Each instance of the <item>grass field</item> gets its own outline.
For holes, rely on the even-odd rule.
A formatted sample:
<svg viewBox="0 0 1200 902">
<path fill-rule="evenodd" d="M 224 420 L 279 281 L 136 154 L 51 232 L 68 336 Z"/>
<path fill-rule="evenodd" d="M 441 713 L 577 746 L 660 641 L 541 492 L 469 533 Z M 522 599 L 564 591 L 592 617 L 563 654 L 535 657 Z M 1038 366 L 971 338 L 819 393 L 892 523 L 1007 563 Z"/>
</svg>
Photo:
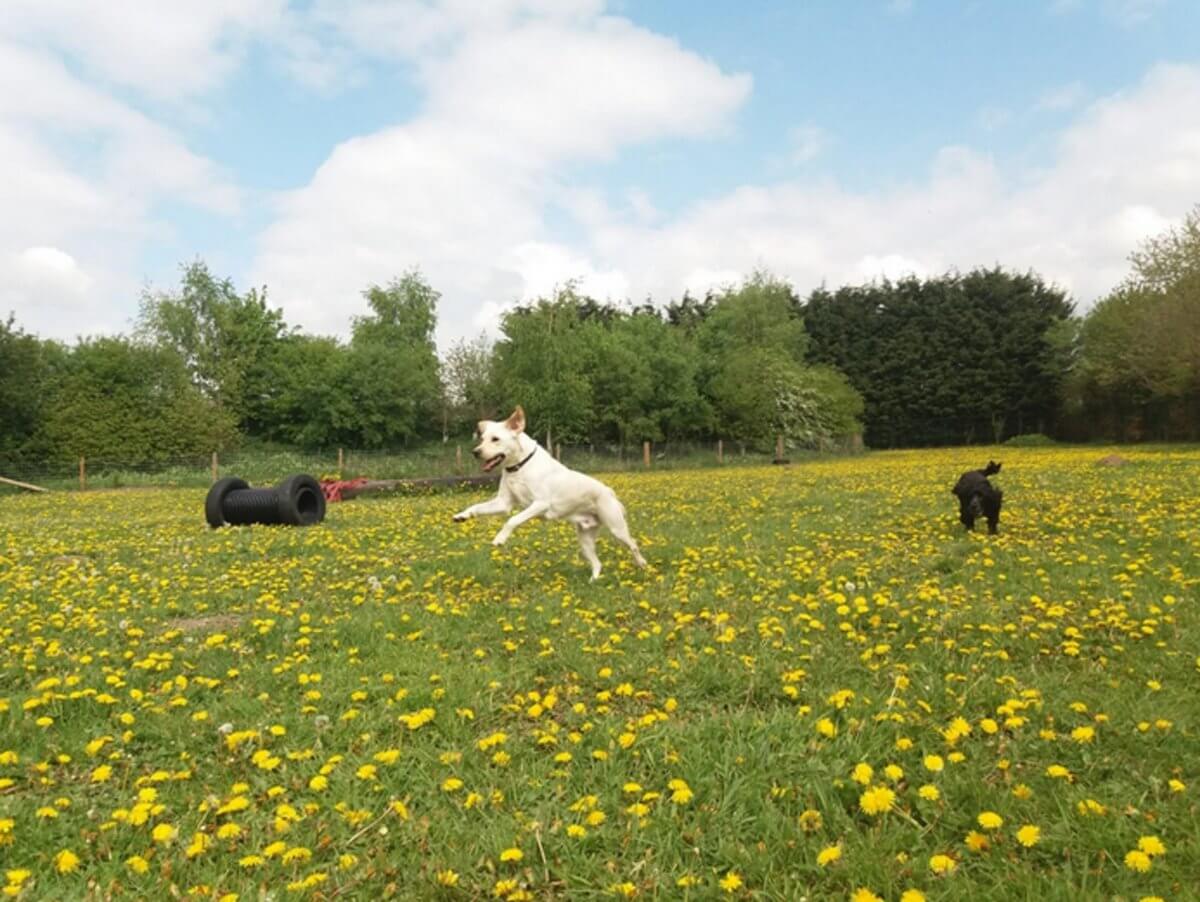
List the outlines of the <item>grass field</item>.
<svg viewBox="0 0 1200 902">
<path fill-rule="evenodd" d="M 612 475 L 652 569 L 636 572 L 620 546 L 601 540 L 605 576 L 591 585 L 568 526 L 532 522 L 493 552 L 497 519 L 450 523 L 464 495 L 333 504 L 322 527 L 207 530 L 201 488 L 8 497 L 0 501 L 0 859 L 7 896 L 30 899 L 580 899 L 626 897 L 677 899 L 1191 899 L 1200 897 L 1200 562 L 1200 449 L 1123 449 L 1128 466 L 1096 467 L 1101 448 L 884 453 L 796 466 Z M 1006 504 L 999 537 L 962 533 L 948 489 L 961 470 L 982 465 L 990 454 L 1002 458 Z"/>
</svg>

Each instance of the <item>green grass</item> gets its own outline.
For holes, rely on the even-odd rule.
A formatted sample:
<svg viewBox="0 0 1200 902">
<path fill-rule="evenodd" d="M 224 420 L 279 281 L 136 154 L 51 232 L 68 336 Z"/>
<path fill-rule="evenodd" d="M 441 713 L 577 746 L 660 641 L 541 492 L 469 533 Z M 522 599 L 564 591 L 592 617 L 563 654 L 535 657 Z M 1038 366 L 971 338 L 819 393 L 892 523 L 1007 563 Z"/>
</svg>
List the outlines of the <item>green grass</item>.
<svg viewBox="0 0 1200 902">
<path fill-rule="evenodd" d="M 397 479 L 450 476 L 477 472 L 469 441 L 425 444 L 402 450 L 344 450 L 339 471 L 337 449 L 318 451 L 254 446 L 218 454 L 218 475 L 243 477 L 254 486 L 273 484 L 293 473 L 306 473 L 320 478 L 346 478 Z M 212 455 L 197 455 L 158 463 L 100 459 L 85 461 L 86 489 L 101 489 L 140 487 L 203 487 L 212 483 Z M 650 469 L 664 470 L 769 464 L 774 453 L 728 443 L 719 462 L 715 443 L 654 445 Z M 621 450 L 611 446 L 571 445 L 561 448 L 561 459 L 570 466 L 592 472 L 617 472 L 645 470 L 641 446 Z M 72 490 L 80 487 L 78 460 L 0 465 L 0 475 L 56 490 Z M 789 450 L 788 457 L 794 461 L 809 461 L 831 456 L 806 449 Z M 21 492 L 16 488 L 0 483 L 0 496 Z"/>
<path fill-rule="evenodd" d="M 865 888 L 890 901 L 915 888 L 931 899 L 1194 899 L 1200 866 L 1196 692 L 1200 669 L 1196 598 L 1200 577 L 1200 451 L 1194 448 L 1123 449 L 1128 466 L 1096 467 L 1106 448 L 893 452 L 779 467 L 611 475 L 652 569 L 637 572 L 620 546 L 601 540 L 605 575 L 591 584 L 569 527 L 528 523 L 500 550 L 488 545 L 499 519 L 450 523 L 463 495 L 363 500 L 333 506 L 321 527 L 206 530 L 202 488 L 29 496 L 0 501 L 0 641 L 0 855 L 6 868 L 29 869 L 25 898 L 221 898 L 467 898 L 514 898 L 682 898 L 839 899 Z M 989 456 L 1002 460 L 1006 505 L 998 538 L 960 532 L 948 486 Z M 893 811 L 864 814 L 853 769 L 863 762 L 897 795 Z M 984 810 L 1004 818 L 984 853 L 963 844 Z M 1148 835 L 1167 846 L 1143 874 L 1122 861 Z M 131 824 L 140 789 L 156 788 L 161 810 Z M 302 860 L 238 864 L 280 842 Z M 60 875 L 53 862 L 63 849 L 81 858 L 79 871 Z M 1041 828 L 1039 844 L 1024 849 L 1015 834 L 1023 823 Z M 954 857 L 955 872 L 937 877 L 928 862 L 937 853 Z M 437 713 L 415 730 L 399 718 L 429 708 Z M 943 733 L 960 716 L 972 730 L 951 743 Z M 838 843 L 842 858 L 820 867 L 819 850 Z M 154 825 L 178 829 L 170 845 L 154 842 Z M 235 795 L 249 803 L 243 812 L 217 813 Z M 692 797 L 671 801 L 673 780 L 683 780 Z M 150 866 L 139 876 L 125 862 L 137 854 Z M 931 753 L 946 760 L 937 774 L 922 765 Z M 232 821 L 242 834 L 218 839 L 217 828 Z M 453 870 L 458 886 L 440 886 L 437 873 Z M 819 827 L 804 830 L 803 812 L 818 812 Z M 938 802 L 919 797 L 925 783 L 939 788 Z M 1096 731 L 1090 743 L 1071 738 L 1083 726 Z M 1052 764 L 1068 768 L 1070 780 L 1046 774 Z M 188 857 L 196 833 L 211 845 Z M 232 748 L 227 734 L 257 733 Z M 301 819 L 278 823 L 284 804 Z M 1091 798 L 1105 813 L 1080 814 Z M 326 765 L 328 787 L 310 783 Z M 742 887 L 721 889 L 731 871 Z"/>
</svg>

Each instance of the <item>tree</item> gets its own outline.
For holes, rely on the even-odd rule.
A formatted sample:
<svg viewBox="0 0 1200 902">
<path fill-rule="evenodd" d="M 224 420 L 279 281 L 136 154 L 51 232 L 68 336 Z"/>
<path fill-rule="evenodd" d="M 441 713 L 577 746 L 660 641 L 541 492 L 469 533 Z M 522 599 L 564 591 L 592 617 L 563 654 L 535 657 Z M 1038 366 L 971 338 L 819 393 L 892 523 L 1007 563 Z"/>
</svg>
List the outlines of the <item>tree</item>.
<svg viewBox="0 0 1200 902">
<path fill-rule="evenodd" d="M 798 300 L 789 285 L 764 273 L 755 273 L 739 287 L 722 293 L 696 329 L 701 359 L 701 380 L 713 402 L 720 434 L 766 446 L 781 434 L 791 444 L 817 446 L 859 431 L 856 417 L 862 406 L 855 390 L 828 367 L 816 373 L 803 362 L 809 342 Z"/>
<path fill-rule="evenodd" d="M 44 426 L 45 438 L 57 457 L 71 459 L 81 455 L 120 461 L 127 465 L 159 463 L 184 455 L 201 455 L 227 446 L 236 440 L 236 425 L 230 415 L 207 397 L 191 381 L 185 361 L 173 350 L 117 337 L 82 340 L 69 353 L 62 370 L 52 382 Z"/>
<path fill-rule="evenodd" d="M 1147 241 L 1130 255 L 1131 275 L 1089 312 L 1080 329 L 1078 358 L 1069 390 L 1078 412 L 1090 422 L 1101 422 L 1108 433 L 1127 440 L 1149 436 L 1186 438 L 1200 435 L 1200 206 L 1186 216 L 1183 224 Z"/>
<path fill-rule="evenodd" d="M 633 443 L 708 434 L 711 424 L 711 410 L 698 391 L 695 347 L 681 330 L 669 326 L 654 308 L 644 306 L 628 312 L 616 310 L 603 327 L 589 322 L 583 331 L 583 363 L 592 392 L 593 436 L 616 440 L 623 447 Z"/>
<path fill-rule="evenodd" d="M 371 285 L 364 293 L 372 314 L 354 319 L 348 366 L 342 384 L 355 410 L 355 430 L 358 439 L 365 447 L 385 447 L 433 433 L 431 427 L 441 410 L 441 386 L 435 340 L 436 310 L 440 295 L 414 270 L 383 286 Z"/>
<path fill-rule="evenodd" d="M 6 321 L 0 319 L 0 459 L 9 459 L 39 453 L 38 441 L 46 411 L 46 399 L 49 385 L 62 358 L 62 349 L 54 343 L 45 342 L 21 330 L 11 315 Z"/>
<path fill-rule="evenodd" d="M 311 449 L 320 449 L 359 444 L 357 413 L 348 389 L 349 375 L 352 365 L 349 349 L 335 338 L 294 334 L 285 337 L 273 358 L 275 390 L 272 394 L 267 419 L 268 427 L 262 434 L 263 438 Z"/>
<path fill-rule="evenodd" d="M 1028 431 L 1046 431 L 1057 418 L 1061 388 L 1070 360 L 1062 324 L 1070 320 L 1072 308 L 1064 293 L 1031 274 L 1015 274 L 995 269 L 923 279 L 911 278 L 811 292 L 803 307 L 804 321 L 811 337 L 811 360 L 836 366 L 863 396 L 867 443 L 878 446 L 950 444 L 1003 438 Z"/>
<path fill-rule="evenodd" d="M 185 267 L 179 291 L 172 293 L 148 293 L 143 296 L 136 335 L 174 351 L 181 357 L 194 384 L 210 399 L 230 414 L 243 430 L 256 434 L 270 428 L 265 420 L 275 385 L 273 358 L 288 330 L 281 311 L 267 306 L 265 288 L 238 295 L 231 281 L 214 277 L 203 262 L 197 261 Z"/>
<path fill-rule="evenodd" d="M 755 272 L 740 287 L 727 289 L 718 296 L 698 328 L 700 348 L 705 357 L 712 361 L 723 361 L 733 352 L 747 348 L 772 349 L 798 363 L 804 360 L 808 344 L 808 338 L 799 308 L 799 301 L 789 284 L 764 272 Z"/>
<path fill-rule="evenodd" d="M 507 311 L 501 319 L 502 338 L 497 342 L 495 353 L 496 383 L 505 405 L 522 404 L 530 414 L 530 427 L 551 434 L 553 441 L 586 439 L 594 421 L 591 385 L 581 365 L 584 356 L 583 327 L 579 314 L 579 297 L 571 284 L 545 298 Z"/>
<path fill-rule="evenodd" d="M 498 412 L 493 373 L 493 345 L 486 335 L 481 334 L 473 340 L 460 339 L 450 346 L 441 365 L 445 410 L 444 420 L 447 431 L 461 432 L 473 430 L 479 419 Z"/>
</svg>

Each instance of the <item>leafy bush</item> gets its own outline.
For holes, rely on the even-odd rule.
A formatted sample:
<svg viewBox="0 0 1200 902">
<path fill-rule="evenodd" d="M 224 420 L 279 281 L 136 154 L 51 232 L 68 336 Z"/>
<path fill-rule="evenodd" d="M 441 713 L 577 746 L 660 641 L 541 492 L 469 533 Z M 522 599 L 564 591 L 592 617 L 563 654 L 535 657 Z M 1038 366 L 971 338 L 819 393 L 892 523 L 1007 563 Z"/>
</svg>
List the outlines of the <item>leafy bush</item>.
<svg viewBox="0 0 1200 902">
<path fill-rule="evenodd" d="M 1041 433 L 1030 433 L 1014 436 L 1003 443 L 1007 446 L 1016 447 L 1046 447 L 1058 444 L 1055 440 Z"/>
</svg>

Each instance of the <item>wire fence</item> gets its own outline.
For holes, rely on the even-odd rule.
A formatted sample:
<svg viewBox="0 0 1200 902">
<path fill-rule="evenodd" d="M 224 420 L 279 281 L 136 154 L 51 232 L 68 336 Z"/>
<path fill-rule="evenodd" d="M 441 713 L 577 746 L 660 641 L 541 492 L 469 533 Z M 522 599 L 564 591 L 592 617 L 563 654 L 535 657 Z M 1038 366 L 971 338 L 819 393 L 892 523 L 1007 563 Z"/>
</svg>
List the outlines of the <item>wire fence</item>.
<svg viewBox="0 0 1200 902">
<path fill-rule="evenodd" d="M 439 443 L 411 448 L 388 450 L 333 449 L 318 451 L 255 448 L 170 457 L 156 460 L 134 460 L 117 457 L 86 457 L 48 460 L 0 459 L 0 492 L 21 490 L 13 482 L 57 490 L 158 486 L 203 487 L 222 476 L 238 476 L 253 485 L 273 484 L 289 474 L 306 473 L 320 479 L 352 479 L 364 477 L 372 480 L 446 477 L 477 474 L 480 469 L 469 444 Z M 769 450 L 721 440 L 706 442 L 668 442 L 625 447 L 605 444 L 557 444 L 551 452 L 568 466 L 590 472 L 767 464 L 780 457 L 780 448 Z M 849 444 L 819 451 L 786 449 L 783 456 L 791 460 L 862 450 L 860 446 Z"/>
</svg>

